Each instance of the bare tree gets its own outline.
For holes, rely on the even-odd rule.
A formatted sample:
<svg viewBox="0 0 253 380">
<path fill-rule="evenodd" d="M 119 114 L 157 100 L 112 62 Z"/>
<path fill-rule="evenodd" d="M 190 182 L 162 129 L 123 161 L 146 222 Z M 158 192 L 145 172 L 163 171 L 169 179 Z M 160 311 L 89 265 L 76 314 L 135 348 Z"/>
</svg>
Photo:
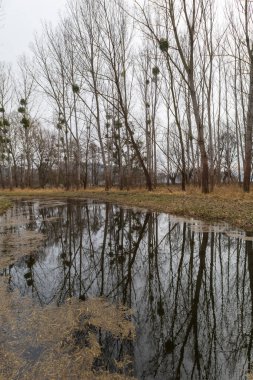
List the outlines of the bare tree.
<svg viewBox="0 0 253 380">
<path fill-rule="evenodd" d="M 8 177 L 9 187 L 11 190 L 13 186 L 12 169 L 12 163 L 10 145 L 11 142 L 10 137 L 10 129 L 11 125 L 10 120 L 10 115 L 13 109 L 14 89 L 13 84 L 13 80 L 10 67 L 5 65 L 1 62 L 0 69 L 0 113 L 1 117 L 0 126 L 0 138 L 1 154 L 1 158 L 4 165 L 4 160 L 7 160 L 8 166 Z M 1 178 L 3 173 L 1 172 Z M 3 186 L 4 184 L 3 180 L 2 182 Z"/>
<path fill-rule="evenodd" d="M 20 115 L 20 123 L 24 137 L 23 144 L 24 155 L 26 163 L 27 170 L 25 170 L 25 180 L 24 184 L 29 187 L 33 186 L 32 185 L 32 170 L 33 150 L 33 146 L 31 143 L 32 128 L 35 122 L 35 121 L 32 115 L 32 109 L 34 102 L 34 97 L 33 99 L 35 83 L 34 80 L 34 76 L 31 74 L 32 70 L 27 58 L 24 55 L 19 62 L 19 71 L 18 80 L 16 80 L 16 90 L 18 101 L 18 111 Z"/>
<path fill-rule="evenodd" d="M 201 97 L 198 92 L 198 73 L 195 66 L 200 64 L 198 56 L 202 47 L 199 40 L 200 30 L 205 28 L 203 15 L 208 3 L 211 8 L 211 2 L 208 0 L 192 0 L 188 2 L 184 0 L 177 1 L 173 0 L 167 0 L 162 3 L 157 1 L 155 4 L 155 12 L 161 14 L 160 18 L 164 23 L 160 33 L 165 33 L 158 35 L 152 21 L 152 16 L 146 12 L 145 8 L 138 4 L 138 8 L 141 9 L 142 17 L 141 23 L 145 26 L 154 37 L 162 52 L 167 63 L 171 62 L 176 68 L 189 88 L 193 112 L 198 135 L 198 146 L 200 151 L 201 163 L 201 177 L 202 193 L 209 193 L 209 169 L 208 158 L 205 140 L 205 130 L 202 115 L 202 108 L 204 105 Z M 171 50 L 177 50 L 180 62 L 173 60 Z"/>
<path fill-rule="evenodd" d="M 252 164 L 252 142 L 253 120 L 253 44 L 252 39 L 250 33 L 252 33 L 253 11 L 253 6 L 251 0 L 246 0 L 241 6 L 243 7 L 244 17 L 244 27 L 245 37 L 248 55 L 249 65 L 249 84 L 248 95 L 247 118 L 246 124 L 245 143 L 245 149 L 244 172 L 243 189 L 246 193 L 250 191 L 250 187 Z"/>
<path fill-rule="evenodd" d="M 84 92 L 79 91 L 78 96 L 91 114 L 94 121 L 93 124 L 96 128 L 99 142 L 104 170 L 105 184 L 105 189 L 108 190 L 111 183 L 110 173 L 107 162 L 103 139 L 102 122 L 102 117 L 101 86 L 102 83 L 100 74 L 103 69 L 103 62 L 101 52 L 100 25 L 95 21 L 99 16 L 101 10 L 98 2 L 94 2 L 90 0 L 84 3 L 79 1 L 79 0 L 69 5 L 70 14 L 73 21 L 73 31 L 76 41 L 77 57 L 80 63 L 78 70 L 79 71 L 79 75 L 85 83 Z"/>
<path fill-rule="evenodd" d="M 127 55 L 129 55 L 131 36 L 127 28 L 128 22 L 128 17 L 117 0 L 113 0 L 109 6 L 104 0 L 99 0 L 103 11 L 101 15 L 97 20 L 99 24 L 101 33 L 100 48 L 104 59 L 107 65 L 107 76 L 105 79 L 113 83 L 117 95 L 117 103 L 113 102 L 114 105 L 118 104 L 118 111 L 122 119 L 131 145 L 134 151 L 145 176 L 147 190 L 151 191 L 153 187 L 151 177 L 146 165 L 145 161 L 135 136 L 134 121 L 131 117 L 130 111 L 131 91 L 132 91 L 131 80 L 129 80 L 131 88 L 127 89 L 128 67 L 127 68 L 128 60 Z M 113 99 L 107 97 L 107 101 L 112 102 Z M 131 78 L 131 72 L 128 77 Z"/>
</svg>

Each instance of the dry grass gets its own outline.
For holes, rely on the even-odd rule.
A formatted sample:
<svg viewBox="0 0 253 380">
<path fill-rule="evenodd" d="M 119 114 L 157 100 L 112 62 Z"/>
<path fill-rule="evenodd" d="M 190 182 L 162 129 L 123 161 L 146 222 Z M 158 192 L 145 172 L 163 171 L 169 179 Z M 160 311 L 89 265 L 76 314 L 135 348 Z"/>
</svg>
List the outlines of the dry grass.
<svg viewBox="0 0 253 380">
<path fill-rule="evenodd" d="M 237 185 L 225 185 L 227 186 L 216 187 L 213 193 L 206 195 L 202 194 L 199 188 L 193 187 L 189 187 L 186 192 L 182 192 L 178 186 L 160 187 L 153 192 L 149 192 L 144 189 L 135 189 L 128 191 L 120 191 L 115 188 L 107 192 L 102 188 L 93 188 L 86 190 L 79 190 L 65 191 L 62 189 L 38 189 L 34 190 L 28 189 L 16 190 L 11 192 L 7 190 L 0 192 L 0 196 L 15 198 L 37 197 L 42 197 L 58 199 L 67 198 L 88 198 L 112 202 L 131 207 L 139 207 L 160 212 L 164 212 L 187 217 L 213 222 L 218 222 L 225 221 L 235 226 L 251 232 L 253 231 L 253 191 L 248 194 L 243 193 L 242 189 Z"/>
<path fill-rule="evenodd" d="M 5 282 L 0 278 L 0 292 L 1 304 L 0 317 L 1 321 L 0 338 L 0 379 L 24 379 L 28 380 L 39 379 L 111 379 L 120 380 L 133 378 L 123 374 L 130 361 L 127 356 L 117 363 L 118 373 L 109 373 L 102 367 L 98 370 L 93 369 L 94 361 L 100 357 L 103 348 L 100 344 L 98 338 L 102 331 L 121 341 L 134 339 L 135 333 L 133 325 L 129 319 L 130 312 L 123 307 L 113 305 L 103 299 L 92 299 L 82 302 L 76 299 L 71 299 L 65 304 L 59 307 L 53 306 L 42 308 L 34 306 L 30 300 L 25 298 L 20 298 L 17 292 L 9 293 Z"/>
</svg>

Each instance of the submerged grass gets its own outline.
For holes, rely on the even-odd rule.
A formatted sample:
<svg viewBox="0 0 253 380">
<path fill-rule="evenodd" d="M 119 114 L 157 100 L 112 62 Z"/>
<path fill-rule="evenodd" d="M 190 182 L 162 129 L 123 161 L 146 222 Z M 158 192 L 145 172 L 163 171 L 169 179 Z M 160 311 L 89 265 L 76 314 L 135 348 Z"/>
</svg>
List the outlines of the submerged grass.
<svg viewBox="0 0 253 380">
<path fill-rule="evenodd" d="M 120 191 L 116 189 L 106 191 L 102 188 L 94 188 L 86 190 L 79 190 L 65 191 L 62 189 L 39 189 L 33 190 L 29 189 L 15 190 L 11 192 L 7 190 L 0 192 L 0 196 L 15 198 L 36 197 L 73 198 L 89 198 L 113 202 L 127 206 L 139 207 L 162 212 L 214 222 L 224 221 L 247 231 L 253 232 L 253 193 L 243 193 L 242 189 L 237 185 L 225 185 L 227 186 L 216 187 L 213 193 L 205 195 L 201 193 L 200 188 L 190 187 L 186 192 L 182 192 L 179 187 L 175 186 L 157 188 L 154 192 L 149 192 L 144 189 L 136 189 L 128 191 Z"/>
<path fill-rule="evenodd" d="M 114 305 L 102 298 L 89 299 L 82 301 L 75 298 L 68 299 L 66 303 L 58 307 L 53 304 L 42 308 L 36 304 L 29 297 L 21 297 L 17 290 L 13 291 L 9 286 L 9 278 L 0 275 L 0 380 L 13 379 L 27 380 L 41 379 L 127 380 L 133 379 L 132 375 L 133 369 L 132 358 L 118 348 L 119 356 L 115 347 L 127 345 L 135 338 L 135 330 L 131 318 L 131 311 L 120 305 Z M 31 220 L 22 215 L 12 216 L 11 209 L 0 219 L 0 226 L 3 230 L 0 235 L 0 269 L 6 274 L 4 269 L 13 264 L 21 258 L 26 257 L 31 260 L 44 243 L 45 236 L 38 232 L 19 228 Z M 103 343 L 111 344 L 114 348 L 112 357 L 107 353 Z M 53 200 L 41 205 L 43 207 L 49 207 L 56 204 Z M 4 204 L 10 205 L 9 201 Z"/>
<path fill-rule="evenodd" d="M 10 199 L 6 198 L 7 197 L 0 196 L 0 215 L 1 215 L 10 207 L 12 203 Z"/>
<path fill-rule="evenodd" d="M 106 360 L 103 364 L 102 356 L 104 348 L 101 344 L 101 334 L 108 335 L 110 340 L 119 342 L 134 340 L 135 333 L 133 325 L 130 319 L 131 312 L 122 306 L 116 306 L 101 298 L 88 300 L 84 302 L 73 298 L 68 300 L 65 304 L 59 307 L 52 305 L 43 308 L 33 305 L 31 300 L 27 298 L 21 298 L 17 291 L 9 293 L 7 282 L 0 278 L 0 291 L 1 303 L 0 318 L 1 322 L 0 335 L 0 379 L 24 379 L 28 380 L 39 379 L 72 379 L 121 380 L 132 379 L 129 367 L 129 358 L 125 355 L 118 361 L 114 359 L 115 370 L 110 374 L 106 367 Z M 100 360 L 100 366 L 94 366 L 96 360 Z"/>
<path fill-rule="evenodd" d="M 21 230 L 18 234 L 14 234 L 10 232 L 0 235 L 0 268 L 5 268 L 15 263 L 19 259 L 25 256 L 33 255 L 42 244 L 45 238 L 43 234 L 33 231 Z"/>
<path fill-rule="evenodd" d="M 32 221 L 30 216 L 24 214 L 24 213 L 12 215 L 12 210 L 8 210 L 0 219 L 0 227 L 1 231 L 0 236 L 0 268 L 6 268 L 10 265 L 14 264 L 18 260 L 26 256 L 32 255 L 37 253 L 38 249 L 42 246 L 46 236 L 39 232 L 28 229 L 22 228 L 26 225 L 29 225 Z M 5 202 L 5 205 L 10 204 L 11 206 L 11 202 Z"/>
</svg>

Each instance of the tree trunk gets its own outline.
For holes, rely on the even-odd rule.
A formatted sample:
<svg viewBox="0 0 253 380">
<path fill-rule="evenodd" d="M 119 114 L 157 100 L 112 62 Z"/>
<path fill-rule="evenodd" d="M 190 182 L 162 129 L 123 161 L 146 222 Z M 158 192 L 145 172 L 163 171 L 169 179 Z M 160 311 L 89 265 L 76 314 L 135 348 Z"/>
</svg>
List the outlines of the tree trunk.
<svg viewBox="0 0 253 380">
<path fill-rule="evenodd" d="M 243 188 L 244 192 L 249 192 L 250 190 L 251 169 L 252 153 L 252 139 L 253 117 L 253 55 L 251 51 L 250 64 L 250 81 L 249 90 L 248 101 L 247 120 L 246 124 L 245 147 L 245 152 L 244 169 L 244 173 Z"/>
<path fill-rule="evenodd" d="M 197 100 L 196 90 L 195 89 L 193 76 L 190 73 L 189 78 L 190 92 L 193 106 L 193 110 L 198 132 L 198 144 L 200 152 L 201 160 L 201 185 L 202 193 L 209 193 L 209 170 L 208 159 L 205 146 L 204 137 L 204 129 L 203 124 L 201 120 L 199 106 Z"/>
</svg>

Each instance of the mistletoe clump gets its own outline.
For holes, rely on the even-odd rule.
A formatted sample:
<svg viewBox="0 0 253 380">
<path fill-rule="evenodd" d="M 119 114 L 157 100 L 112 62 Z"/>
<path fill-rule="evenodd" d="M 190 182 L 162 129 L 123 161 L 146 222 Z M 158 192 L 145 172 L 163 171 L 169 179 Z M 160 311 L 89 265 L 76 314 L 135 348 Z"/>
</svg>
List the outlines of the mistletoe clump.
<svg viewBox="0 0 253 380">
<path fill-rule="evenodd" d="M 23 97 L 20 101 L 20 105 L 25 106 L 27 105 L 27 102 Z"/>
<path fill-rule="evenodd" d="M 160 71 L 159 67 L 155 66 L 152 70 L 152 74 L 156 77 L 159 75 Z"/>
<path fill-rule="evenodd" d="M 72 87 L 72 91 L 75 93 L 79 93 L 80 92 L 80 88 L 77 84 L 73 84 Z"/>
<path fill-rule="evenodd" d="M 18 110 L 18 112 L 24 114 L 25 112 L 25 107 L 19 107 Z"/>
<path fill-rule="evenodd" d="M 169 48 L 169 44 L 167 39 L 163 38 L 162 37 L 159 41 L 159 47 L 162 52 L 167 52 Z"/>
<path fill-rule="evenodd" d="M 30 122 L 28 118 L 24 117 L 23 117 L 21 121 L 21 123 L 25 129 L 29 128 L 30 124 Z"/>
</svg>

